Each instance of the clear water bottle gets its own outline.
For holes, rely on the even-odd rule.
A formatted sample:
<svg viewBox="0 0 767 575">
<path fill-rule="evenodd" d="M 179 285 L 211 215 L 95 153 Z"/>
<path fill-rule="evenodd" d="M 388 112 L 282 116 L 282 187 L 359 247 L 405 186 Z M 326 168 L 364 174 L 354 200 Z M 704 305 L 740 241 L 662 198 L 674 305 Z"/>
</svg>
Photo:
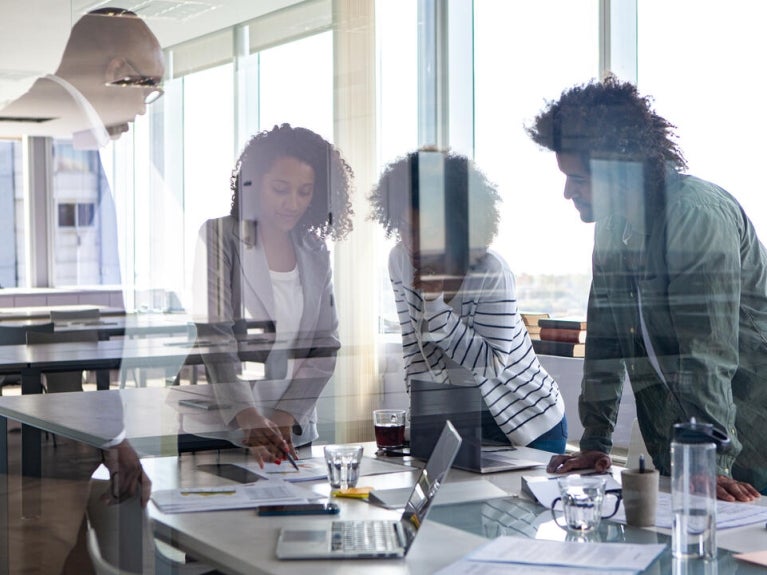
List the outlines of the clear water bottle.
<svg viewBox="0 0 767 575">
<path fill-rule="evenodd" d="M 672 532 L 672 553 L 675 558 L 696 558 L 713 559 L 716 555 L 716 460 L 717 442 L 712 425 L 699 423 L 693 418 L 688 422 L 674 425 L 674 438 L 671 444 L 671 486 L 673 521 Z"/>
</svg>

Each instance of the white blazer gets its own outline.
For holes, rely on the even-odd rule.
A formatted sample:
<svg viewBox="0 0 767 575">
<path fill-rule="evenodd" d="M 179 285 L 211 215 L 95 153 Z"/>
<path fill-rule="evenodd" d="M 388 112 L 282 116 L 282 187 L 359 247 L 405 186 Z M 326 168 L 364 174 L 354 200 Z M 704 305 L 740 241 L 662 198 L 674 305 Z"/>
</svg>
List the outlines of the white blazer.
<svg viewBox="0 0 767 575">
<path fill-rule="evenodd" d="M 238 377 L 242 365 L 234 349 L 227 362 L 205 362 L 219 403 L 230 407 L 221 410 L 228 424 L 232 425 L 233 417 L 245 407 L 252 406 L 267 412 L 271 409 L 284 411 L 292 414 L 298 424 L 294 429 L 294 444 L 301 445 L 316 439 L 316 401 L 333 373 L 335 365 L 335 351 L 340 347 L 337 336 L 338 322 L 333 296 L 329 252 L 323 241 L 313 236 L 292 234 L 304 302 L 299 331 L 294 342 L 302 349 L 312 349 L 309 353 L 295 359 L 292 376 L 285 380 L 287 359 L 283 352 L 272 351 L 266 363 L 267 381 L 247 382 Z M 235 321 L 244 319 L 276 322 L 274 295 L 265 252 L 257 242 L 254 222 L 241 222 L 230 216 L 209 220 L 202 226 L 196 255 L 195 270 L 205 270 L 204 274 L 195 273 L 195 320 L 217 324 L 217 328 L 230 331 Z M 327 341 L 335 342 L 332 353 L 328 352 Z M 322 338 L 322 350 L 315 348 L 314 343 Z"/>
</svg>

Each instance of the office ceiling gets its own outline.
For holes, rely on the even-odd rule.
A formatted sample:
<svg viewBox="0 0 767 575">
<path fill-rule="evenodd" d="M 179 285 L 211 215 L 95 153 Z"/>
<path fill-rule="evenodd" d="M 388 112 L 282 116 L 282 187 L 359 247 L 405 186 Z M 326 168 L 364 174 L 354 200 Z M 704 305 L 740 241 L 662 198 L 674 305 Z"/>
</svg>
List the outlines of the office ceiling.
<svg viewBox="0 0 767 575">
<path fill-rule="evenodd" d="M 301 0 L 70 0 L 0 0 L 0 106 L 24 93 L 39 75 L 53 72 L 57 66 L 72 25 L 83 13 L 100 7 L 115 6 L 132 10 L 144 18 L 159 40 L 162 47 L 166 47 L 225 28 L 299 2 Z"/>
<path fill-rule="evenodd" d="M 293 4 L 298 3 L 302 0 L 71 0 L 73 21 L 81 15 L 93 9 L 111 6 L 117 6 L 134 11 L 146 20 L 164 48 L 262 15 Z"/>
</svg>

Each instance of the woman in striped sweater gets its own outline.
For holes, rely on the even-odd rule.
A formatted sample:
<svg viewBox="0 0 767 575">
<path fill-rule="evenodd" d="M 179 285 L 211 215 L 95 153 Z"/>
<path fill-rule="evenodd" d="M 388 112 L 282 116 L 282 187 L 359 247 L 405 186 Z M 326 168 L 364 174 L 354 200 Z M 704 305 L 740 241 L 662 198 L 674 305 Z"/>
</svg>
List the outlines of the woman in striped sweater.
<svg viewBox="0 0 767 575">
<path fill-rule="evenodd" d="M 497 202 L 501 200 L 496 189 L 466 156 L 423 149 L 398 159 L 386 168 L 371 196 L 372 218 L 382 225 L 388 237 L 394 236 L 399 240 L 389 256 L 389 270 L 400 323 L 407 385 L 414 378 L 458 385 L 477 385 L 498 425 L 512 443 L 559 453 L 564 452 L 567 432 L 564 404 L 556 382 L 540 365 L 517 307 L 514 277 L 505 261 L 488 247 L 496 233 L 499 219 Z"/>
</svg>

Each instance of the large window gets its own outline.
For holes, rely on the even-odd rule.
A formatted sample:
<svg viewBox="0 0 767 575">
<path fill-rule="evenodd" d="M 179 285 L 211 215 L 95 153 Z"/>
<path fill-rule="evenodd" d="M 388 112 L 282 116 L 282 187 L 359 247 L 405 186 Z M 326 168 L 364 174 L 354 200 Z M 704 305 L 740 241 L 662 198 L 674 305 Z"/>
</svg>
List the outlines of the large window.
<svg viewBox="0 0 767 575">
<path fill-rule="evenodd" d="M 264 130 L 283 123 L 311 129 L 329 140 L 333 141 L 333 32 L 327 31 L 264 50 L 249 57 L 258 60 L 258 67 L 248 67 L 252 71 L 258 70 L 258 86 L 257 101 L 246 102 L 246 106 L 258 106 L 259 129 Z"/>
<path fill-rule="evenodd" d="M 767 40 L 762 30 L 767 16 L 767 5 L 757 0 L 738 2 L 736 10 L 715 1 L 680 0 L 673 2 L 658 0 L 644 0 L 638 4 L 638 85 L 641 91 L 653 96 L 658 112 L 677 126 L 678 142 L 688 162 L 690 173 L 718 184 L 734 195 L 744 207 L 764 241 L 767 236 L 767 216 L 762 165 L 764 158 L 764 134 L 767 130 L 767 112 L 761 102 L 764 84 L 760 61 L 767 48 Z"/>
<path fill-rule="evenodd" d="M 526 135 L 524 128 L 549 99 L 555 99 L 565 87 L 592 79 L 598 75 L 598 0 L 549 0 L 533 2 L 506 2 L 502 0 L 476 0 L 474 4 L 474 37 L 475 159 L 478 165 L 498 187 L 503 199 L 501 223 L 494 247 L 508 262 L 517 279 L 520 309 L 570 315 L 584 315 L 588 291 L 593 226 L 582 224 L 575 209 L 562 196 L 564 180 L 557 168 L 553 154 L 539 150 Z"/>
<path fill-rule="evenodd" d="M 418 51 L 418 3 L 407 0 L 387 0 L 376 4 L 377 73 L 378 83 L 377 105 L 378 119 L 378 173 L 389 163 L 418 147 L 418 60 L 411 56 Z M 394 245 L 394 240 L 378 242 L 376 253 L 378 276 L 379 328 L 381 332 L 399 335 L 400 331 L 394 299 L 388 274 L 388 253 Z M 367 194 L 368 190 L 360 189 L 358 193 Z"/>
<path fill-rule="evenodd" d="M 310 128 L 332 141 L 333 133 L 333 80 L 332 31 L 299 38 L 289 43 L 273 46 L 227 63 L 213 66 L 190 66 L 192 70 L 165 83 L 165 97 L 150 109 L 148 116 L 136 119 L 132 137 L 124 137 L 115 144 L 109 171 L 118 184 L 120 219 L 129 223 L 128 230 L 121 236 L 124 274 L 134 280 L 126 295 L 136 309 L 155 309 L 159 291 L 165 293 L 164 302 L 177 301 L 185 309 L 191 309 L 194 253 L 199 230 L 206 219 L 228 215 L 231 203 L 230 178 L 236 160 L 247 139 L 258 131 L 283 123 Z"/>
<path fill-rule="evenodd" d="M 118 248 L 116 238 L 116 217 L 113 199 L 96 150 L 76 150 L 70 141 L 56 140 L 53 147 L 53 193 L 51 199 L 52 222 L 53 272 L 52 282 L 55 287 L 101 285 L 120 285 Z"/>
<path fill-rule="evenodd" d="M 226 64 L 187 75 L 175 81 L 183 88 L 179 91 L 184 95 L 180 98 L 183 136 L 182 142 L 173 137 L 174 123 L 167 123 L 164 138 L 166 149 L 179 148 L 175 152 L 183 161 L 183 188 L 175 192 L 183 196 L 183 244 L 185 269 L 179 273 L 190 282 L 191 278 L 195 244 L 200 227 L 206 218 L 222 216 L 228 214 L 230 205 L 229 179 L 236 155 L 235 142 L 235 128 L 233 64 Z M 188 282 L 184 289 L 184 302 L 189 308 Z"/>
<path fill-rule="evenodd" d="M 24 283 L 24 241 L 22 221 L 24 212 L 23 205 L 23 196 L 21 182 L 21 146 L 19 140 L 0 140 L 0 243 L 5 247 L 0 252 L 0 287 L 15 287 Z"/>
</svg>

